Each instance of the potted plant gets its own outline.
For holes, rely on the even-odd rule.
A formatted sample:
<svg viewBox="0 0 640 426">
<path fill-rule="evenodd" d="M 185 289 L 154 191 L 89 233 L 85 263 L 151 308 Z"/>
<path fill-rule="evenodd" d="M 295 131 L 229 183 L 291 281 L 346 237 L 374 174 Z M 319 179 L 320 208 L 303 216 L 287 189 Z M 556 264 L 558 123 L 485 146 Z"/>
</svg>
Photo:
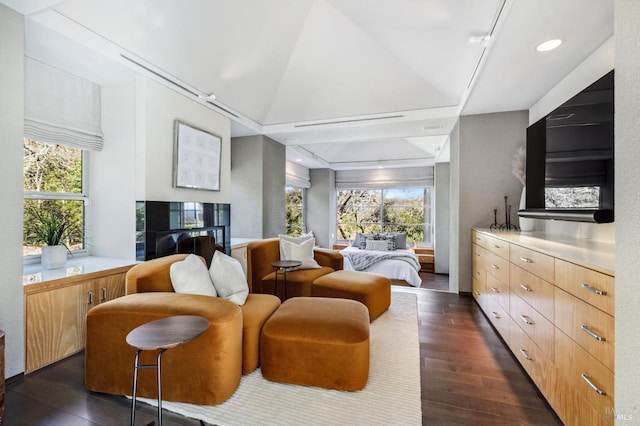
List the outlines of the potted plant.
<svg viewBox="0 0 640 426">
<path fill-rule="evenodd" d="M 68 248 L 64 240 L 70 232 L 70 226 L 66 218 L 57 212 L 51 211 L 43 211 L 36 209 L 30 210 L 31 219 L 24 227 L 30 241 L 43 244 L 41 256 L 41 264 L 44 269 L 52 269 L 61 268 L 66 265 Z"/>
</svg>

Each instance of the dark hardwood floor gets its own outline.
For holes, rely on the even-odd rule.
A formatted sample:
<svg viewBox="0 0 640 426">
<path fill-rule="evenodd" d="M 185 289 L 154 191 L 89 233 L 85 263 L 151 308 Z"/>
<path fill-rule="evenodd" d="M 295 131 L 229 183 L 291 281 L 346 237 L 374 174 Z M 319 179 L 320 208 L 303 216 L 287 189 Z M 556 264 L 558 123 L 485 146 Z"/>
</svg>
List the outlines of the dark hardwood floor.
<svg viewBox="0 0 640 426">
<path fill-rule="evenodd" d="M 394 291 L 415 292 L 418 302 L 423 425 L 560 425 L 561 423 L 531 383 L 470 296 L 405 287 L 394 287 Z M 30 374 L 8 385 L 6 389 L 6 412 L 4 425 L 53 425 L 57 426 L 86 425 L 129 425 L 130 401 L 122 397 L 86 392 L 83 381 L 84 358 L 82 353 Z M 137 411 L 137 425 L 148 424 L 156 419 L 156 409 L 141 403 Z M 164 425 L 199 425 L 199 422 L 165 411 L 163 417 Z"/>
</svg>

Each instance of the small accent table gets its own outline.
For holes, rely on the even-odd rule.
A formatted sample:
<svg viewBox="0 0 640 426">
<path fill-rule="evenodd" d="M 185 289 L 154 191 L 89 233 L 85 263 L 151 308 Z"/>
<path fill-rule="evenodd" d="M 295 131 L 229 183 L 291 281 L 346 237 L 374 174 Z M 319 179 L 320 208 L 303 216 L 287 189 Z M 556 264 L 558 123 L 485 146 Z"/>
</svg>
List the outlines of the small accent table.
<svg viewBox="0 0 640 426">
<path fill-rule="evenodd" d="M 158 398 L 158 425 L 162 426 L 161 361 L 162 354 L 167 350 L 186 343 L 196 338 L 208 329 L 210 321 L 200 316 L 186 315 L 173 316 L 149 322 L 139 326 L 133 330 L 127 335 L 126 340 L 129 345 L 137 349 L 135 357 L 131 417 L 131 425 L 135 425 L 135 412 L 137 387 L 138 369 L 156 368 L 157 372 Z M 139 354 L 144 350 L 158 350 L 157 364 L 139 364 Z"/>
<path fill-rule="evenodd" d="M 274 295 L 278 296 L 277 295 L 278 275 L 279 272 L 282 272 L 284 281 L 284 295 L 285 295 L 284 299 L 287 300 L 287 287 L 286 272 L 294 268 L 301 266 L 302 262 L 294 260 L 282 260 L 278 261 L 275 261 L 270 264 L 276 269 Z"/>
</svg>

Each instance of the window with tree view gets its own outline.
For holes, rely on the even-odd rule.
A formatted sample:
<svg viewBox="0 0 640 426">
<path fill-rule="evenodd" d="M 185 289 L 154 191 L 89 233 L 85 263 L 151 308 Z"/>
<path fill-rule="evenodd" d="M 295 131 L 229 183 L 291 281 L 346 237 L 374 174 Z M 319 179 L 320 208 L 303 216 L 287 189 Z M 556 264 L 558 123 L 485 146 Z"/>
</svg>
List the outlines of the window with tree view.
<svg viewBox="0 0 640 426">
<path fill-rule="evenodd" d="M 287 185 L 285 194 L 286 200 L 286 234 L 292 236 L 300 236 L 304 229 L 303 201 L 304 193 L 304 189 Z"/>
<path fill-rule="evenodd" d="M 337 191 L 337 239 L 345 241 L 354 239 L 357 232 L 370 233 L 407 232 L 407 241 L 425 245 L 432 245 L 432 227 L 431 188 L 394 188 L 389 189 L 354 189 Z"/>
<path fill-rule="evenodd" d="M 71 251 L 84 249 L 84 204 L 87 197 L 83 185 L 83 150 L 62 145 L 52 145 L 25 138 L 23 142 L 24 204 L 24 225 L 23 256 L 40 255 L 42 246 L 47 245 L 47 240 L 55 233 L 60 231 L 62 225 L 64 229 L 60 243 L 65 245 Z"/>
</svg>

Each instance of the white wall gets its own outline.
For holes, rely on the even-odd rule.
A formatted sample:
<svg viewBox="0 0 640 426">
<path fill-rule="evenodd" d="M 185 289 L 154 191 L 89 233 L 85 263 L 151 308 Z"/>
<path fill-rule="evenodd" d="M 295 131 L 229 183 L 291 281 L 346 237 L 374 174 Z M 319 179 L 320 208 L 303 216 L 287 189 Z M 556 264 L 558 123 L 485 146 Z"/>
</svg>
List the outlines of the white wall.
<svg viewBox="0 0 640 426">
<path fill-rule="evenodd" d="M 434 186 L 435 192 L 435 222 L 434 233 L 435 241 L 434 245 L 435 253 L 435 263 L 434 268 L 435 273 L 449 274 L 449 243 L 450 237 L 449 233 L 450 223 L 450 163 L 437 163 L 434 168 L 435 180 Z"/>
<path fill-rule="evenodd" d="M 3 205 L 0 211 L 0 234 L 2 238 L 0 246 L 0 329 L 5 332 L 5 378 L 12 377 L 24 371 L 24 327 L 22 269 L 23 189 L 22 148 L 24 113 L 24 25 L 23 16 L 0 4 L 0 152 L 0 195 Z"/>
<path fill-rule="evenodd" d="M 585 60 L 534 105 L 529 109 L 529 124 L 533 124 L 550 112 L 614 68 L 615 46 L 615 39 L 612 37 L 604 43 Z M 605 224 L 595 224 L 553 220 L 534 219 L 534 230 L 542 231 L 552 234 L 573 236 L 579 238 L 586 238 L 611 243 L 615 243 L 615 223 Z M 617 206 L 616 208 L 616 220 L 617 218 Z"/>
<path fill-rule="evenodd" d="M 511 206 L 511 223 L 517 224 L 517 210 L 522 190 L 522 186 L 512 172 L 512 157 L 517 148 L 525 143 L 528 118 L 528 111 L 518 111 L 500 113 L 462 116 L 459 121 L 459 205 L 458 209 L 459 223 L 459 292 L 471 292 L 471 228 L 476 227 L 489 227 L 494 221 L 493 209 L 497 208 L 497 220 L 499 224 L 506 222 L 505 215 L 504 196 L 508 197 L 507 203 Z"/>
<path fill-rule="evenodd" d="M 449 291 L 459 293 L 460 247 L 460 218 L 459 214 L 460 208 L 460 123 L 459 119 L 449 136 L 450 158 L 450 194 L 449 199 L 450 201 L 449 236 Z"/>
<path fill-rule="evenodd" d="M 191 201 L 211 203 L 231 203 L 231 175 L 230 120 L 225 117 L 189 98 L 165 87 L 151 79 L 137 79 L 136 103 L 143 102 L 144 111 L 136 110 L 144 115 L 136 116 L 137 126 L 143 124 L 144 135 L 138 134 L 142 139 L 135 142 L 144 144 L 145 162 L 144 200 L 156 201 Z M 220 182 L 220 191 L 208 191 L 180 188 L 173 188 L 174 121 L 176 119 L 211 133 L 222 138 Z"/>
<path fill-rule="evenodd" d="M 616 36 L 615 63 L 616 72 L 615 77 L 615 155 L 616 169 L 615 173 L 616 227 L 616 284 L 615 307 L 616 324 L 615 333 L 616 342 L 615 361 L 615 411 L 620 414 L 631 414 L 634 421 L 616 421 L 620 425 L 640 422 L 640 364 L 637 359 L 640 352 L 640 284 L 638 280 L 640 245 L 640 200 L 638 194 L 638 182 L 640 182 L 640 121 L 638 116 L 640 109 L 640 48 L 640 3 L 636 0 L 617 0 L 615 4 L 615 32 Z"/>
<path fill-rule="evenodd" d="M 132 183 L 136 180 L 135 111 L 135 93 L 134 80 L 128 82 L 101 87 L 102 128 L 104 139 L 104 147 L 102 151 L 90 153 L 90 175 L 89 179 L 91 203 L 87 220 L 86 236 L 88 249 L 92 255 L 135 260 L 135 187 Z"/>
</svg>

